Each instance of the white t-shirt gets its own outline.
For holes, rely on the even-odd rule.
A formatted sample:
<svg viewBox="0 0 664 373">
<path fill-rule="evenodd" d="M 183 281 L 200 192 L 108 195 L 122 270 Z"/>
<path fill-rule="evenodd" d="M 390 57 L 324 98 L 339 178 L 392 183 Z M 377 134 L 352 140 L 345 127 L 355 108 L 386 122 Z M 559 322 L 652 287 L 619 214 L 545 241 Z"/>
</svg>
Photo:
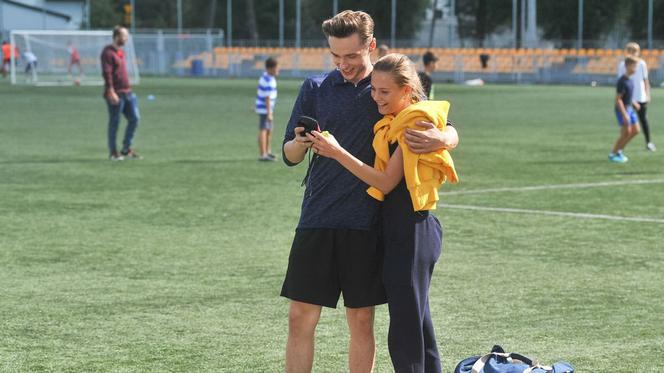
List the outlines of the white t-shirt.
<svg viewBox="0 0 664 373">
<path fill-rule="evenodd" d="M 23 55 L 25 60 L 27 64 L 31 64 L 37 61 L 37 57 L 31 52 L 30 51 L 26 51 Z"/>
<path fill-rule="evenodd" d="M 648 78 L 648 69 L 646 63 L 643 59 L 639 59 L 635 73 L 629 78 L 634 84 L 634 90 L 633 97 L 632 101 L 636 102 L 641 103 L 647 102 L 647 97 L 645 87 L 645 82 Z M 625 66 L 624 61 L 620 61 L 618 68 L 618 77 L 625 75 Z"/>
</svg>

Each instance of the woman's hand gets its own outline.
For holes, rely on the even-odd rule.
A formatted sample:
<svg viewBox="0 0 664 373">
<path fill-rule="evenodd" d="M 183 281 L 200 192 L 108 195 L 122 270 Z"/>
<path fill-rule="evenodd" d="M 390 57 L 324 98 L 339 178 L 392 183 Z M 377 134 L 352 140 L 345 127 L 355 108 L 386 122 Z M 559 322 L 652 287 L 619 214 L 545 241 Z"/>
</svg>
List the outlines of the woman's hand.
<svg viewBox="0 0 664 373">
<path fill-rule="evenodd" d="M 313 145 L 311 147 L 314 152 L 318 155 L 334 159 L 336 159 L 345 151 L 340 145 L 337 141 L 335 137 L 327 132 L 323 133 L 316 131 L 311 131 L 311 134 L 306 135 L 308 139 L 312 141 Z"/>
</svg>

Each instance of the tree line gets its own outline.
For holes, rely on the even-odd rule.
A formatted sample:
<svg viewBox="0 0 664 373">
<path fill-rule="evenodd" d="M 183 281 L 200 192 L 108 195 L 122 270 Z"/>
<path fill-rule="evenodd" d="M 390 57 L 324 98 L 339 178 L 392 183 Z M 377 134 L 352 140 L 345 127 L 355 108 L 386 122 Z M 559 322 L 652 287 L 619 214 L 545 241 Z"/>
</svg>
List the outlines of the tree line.
<svg viewBox="0 0 664 373">
<path fill-rule="evenodd" d="M 597 41 L 628 38 L 634 40 L 647 40 L 648 12 L 648 0 L 625 1 L 621 0 L 583 0 L 583 39 Z M 512 0 L 458 0 L 457 5 L 457 14 L 459 18 L 459 35 L 483 41 L 489 34 L 512 28 Z M 575 47 L 578 31 L 578 8 L 579 0 L 539 0 L 537 4 L 537 21 L 541 39 L 561 41 L 561 47 Z M 658 15 L 664 14 L 664 0 L 654 0 L 654 9 L 653 40 L 664 40 L 664 23 Z M 520 18 L 520 8 L 516 19 Z"/>
<path fill-rule="evenodd" d="M 624 1 L 620 0 L 585 0 L 583 37 L 587 40 L 599 40 L 626 35 L 633 39 L 644 40 L 647 36 L 647 0 Z M 460 37 L 478 40 L 480 44 L 491 34 L 510 31 L 512 26 L 512 0 L 456 0 L 456 13 L 458 20 L 458 33 Z M 276 40 L 279 36 L 279 0 L 234 0 L 232 13 L 233 39 L 258 40 Z M 552 40 L 562 40 L 565 46 L 574 46 L 577 38 L 577 20 L 578 0 L 540 0 L 537 9 L 538 27 L 542 38 Z M 181 0 L 183 29 L 226 29 L 227 11 L 227 0 Z M 177 27 L 177 0 L 135 0 L 134 15 L 137 29 L 173 29 Z M 433 0 L 397 0 L 396 38 L 402 40 L 412 38 L 420 29 L 427 10 L 432 7 Z M 363 10 L 370 13 L 376 22 L 376 36 L 381 40 L 390 40 L 391 0 L 338 0 L 338 10 L 349 9 Z M 333 14 L 333 0 L 301 0 L 301 33 L 303 39 L 323 38 L 319 25 Z M 129 26 L 125 5 L 129 4 L 129 0 L 91 0 L 91 28 L 108 28 L 118 24 Z M 296 0 L 284 0 L 284 37 L 288 40 L 295 39 Z M 659 17 L 655 17 L 653 29 L 654 40 L 664 40 L 664 24 Z M 664 14 L 664 0 L 654 0 L 654 14 Z"/>
</svg>

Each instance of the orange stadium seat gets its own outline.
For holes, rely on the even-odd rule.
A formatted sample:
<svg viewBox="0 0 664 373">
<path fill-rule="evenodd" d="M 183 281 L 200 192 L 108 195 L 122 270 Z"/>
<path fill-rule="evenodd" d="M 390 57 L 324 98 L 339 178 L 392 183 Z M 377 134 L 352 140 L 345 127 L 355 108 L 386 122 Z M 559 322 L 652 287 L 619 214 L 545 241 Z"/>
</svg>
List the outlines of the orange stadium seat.
<svg viewBox="0 0 664 373">
<path fill-rule="evenodd" d="M 303 70 L 327 70 L 333 66 L 326 64 L 326 56 L 317 49 L 308 48 L 301 51 L 300 53 L 299 68 Z"/>
<path fill-rule="evenodd" d="M 454 56 L 450 55 L 444 55 L 439 57 L 439 60 L 436 66 L 438 71 L 450 72 L 454 72 L 455 70 L 455 63 Z"/>
</svg>

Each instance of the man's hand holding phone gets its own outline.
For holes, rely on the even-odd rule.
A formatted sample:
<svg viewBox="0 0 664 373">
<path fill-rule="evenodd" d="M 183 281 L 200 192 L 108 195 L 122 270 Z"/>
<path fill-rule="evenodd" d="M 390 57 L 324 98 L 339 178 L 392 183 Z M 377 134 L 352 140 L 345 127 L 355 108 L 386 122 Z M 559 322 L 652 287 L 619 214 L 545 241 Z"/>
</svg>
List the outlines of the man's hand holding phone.
<svg viewBox="0 0 664 373">
<path fill-rule="evenodd" d="M 298 120 L 297 127 L 294 128 L 295 138 L 284 145 L 284 155 L 289 161 L 296 164 L 300 162 L 304 159 L 307 150 L 312 146 L 313 142 L 305 135 L 315 130 L 320 130 L 317 120 L 313 118 L 305 116 L 301 116 Z"/>
<path fill-rule="evenodd" d="M 299 117 L 297 125 L 299 126 L 294 129 L 295 135 L 295 139 L 299 142 L 301 146 L 311 147 L 312 143 L 311 139 L 306 135 L 311 133 L 312 131 L 316 131 L 320 132 L 320 127 L 318 121 L 314 118 L 303 115 Z"/>
<path fill-rule="evenodd" d="M 296 144 L 303 148 L 309 148 L 311 147 L 313 143 L 310 139 L 306 137 L 305 132 L 306 134 L 306 128 L 304 127 L 296 127 L 294 128 L 295 136 L 294 140 Z"/>
</svg>

